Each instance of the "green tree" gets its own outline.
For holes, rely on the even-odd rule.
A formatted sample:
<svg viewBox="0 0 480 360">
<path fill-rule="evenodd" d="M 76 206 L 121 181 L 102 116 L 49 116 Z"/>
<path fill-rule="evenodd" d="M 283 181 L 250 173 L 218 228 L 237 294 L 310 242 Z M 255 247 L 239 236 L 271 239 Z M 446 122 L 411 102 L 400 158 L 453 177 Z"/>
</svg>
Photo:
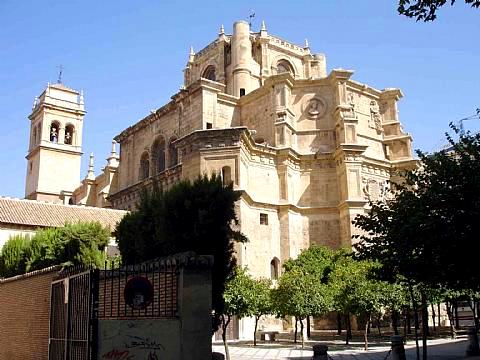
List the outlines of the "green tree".
<svg viewBox="0 0 480 360">
<path fill-rule="evenodd" d="M 386 295 L 390 290 L 387 283 L 376 279 L 374 271 L 378 265 L 371 261 L 359 261 L 350 256 L 346 255 L 338 259 L 330 276 L 330 286 L 332 287 L 334 296 L 334 303 L 337 310 L 345 314 L 348 323 L 349 314 L 354 314 L 358 316 L 362 316 L 366 319 L 364 335 L 365 350 L 368 350 L 368 333 L 367 329 L 373 314 L 378 314 L 385 304 Z M 347 328 L 346 343 L 348 344 L 350 334 L 347 333 L 352 329 Z"/>
<path fill-rule="evenodd" d="M 1 271 L 3 276 L 11 276 L 21 274 L 54 265 L 61 265 L 65 267 L 78 265 L 98 267 L 102 267 L 105 259 L 105 249 L 108 244 L 110 237 L 110 230 L 104 227 L 98 222 L 86 223 L 67 224 L 63 227 L 38 230 L 31 240 L 22 236 L 15 237 L 7 242 L 2 250 L 1 261 L 6 272 Z"/>
<path fill-rule="evenodd" d="M 402 184 L 396 184 L 397 190 L 395 198 L 385 203 L 373 204 L 369 212 L 356 218 L 354 224 L 364 231 L 358 237 L 360 241 L 356 248 L 360 257 L 378 260 L 382 263 L 382 276 L 393 281 L 398 278 L 406 283 L 414 304 L 413 288 L 420 289 L 423 310 L 428 305 L 426 290 L 434 288 L 444 288 L 454 290 L 469 290 L 478 291 L 480 284 L 475 267 L 480 249 L 480 244 L 477 240 L 480 224 L 478 220 L 480 213 L 480 134 L 463 134 L 453 126 L 451 127 L 460 136 L 458 141 L 447 135 L 451 148 L 430 154 L 426 154 L 418 151 L 421 166 L 417 169 L 406 173 Z M 427 324 L 424 320 L 423 340 L 426 345 Z M 424 345 L 424 358 L 426 358 L 426 346 Z"/>
<path fill-rule="evenodd" d="M 449 3 L 453 6 L 456 0 L 399 0 L 398 11 L 401 14 L 411 18 L 414 18 L 418 21 L 422 21 L 426 22 L 435 20 L 437 17 L 436 13 L 438 9 Z M 464 0 L 466 5 L 467 4 L 474 8 L 480 8 L 480 0 Z"/>
<path fill-rule="evenodd" d="M 234 191 L 232 185 L 223 186 L 221 178 L 215 175 L 209 178 L 205 175 L 192 182 L 184 181 L 177 183 L 169 191 L 162 191 L 158 186 L 154 186 L 152 191 L 145 191 L 142 195 L 136 210 L 125 216 L 117 227 L 115 233 L 123 261 L 127 264 L 137 263 L 159 257 L 187 251 L 193 251 L 199 254 L 213 255 L 215 260 L 212 272 L 212 303 L 214 311 L 214 330 L 220 325 L 220 317 L 224 312 L 224 300 L 223 296 L 226 280 L 231 277 L 235 266 L 234 249 L 234 241 L 246 241 L 245 236 L 233 228 L 237 222 L 235 211 L 235 203 L 240 197 L 240 192 Z"/>
<path fill-rule="evenodd" d="M 8 241 L 3 245 L 2 250 L 0 256 L 0 277 L 9 277 L 24 273 L 26 272 L 28 257 L 27 253 L 30 245 L 30 239 L 28 236 L 20 235 L 15 235 L 12 237 L 10 237 Z"/>
<path fill-rule="evenodd" d="M 247 274 L 246 269 L 236 267 L 233 272 L 233 274 L 226 283 L 223 295 L 224 301 L 224 311 L 221 317 L 222 335 L 222 339 L 225 347 L 226 359 L 229 360 L 230 358 L 226 334 L 227 334 L 227 329 L 232 317 L 236 316 L 240 319 L 244 317 L 251 316 L 252 311 L 251 306 L 251 302 L 253 297 L 252 288 L 254 280 Z"/>
<path fill-rule="evenodd" d="M 258 279 L 253 279 L 251 286 L 252 298 L 250 303 L 251 311 L 251 315 L 255 317 L 254 336 L 254 346 L 256 346 L 256 338 L 258 323 L 261 317 L 273 313 L 272 296 L 272 290 L 271 288 L 272 284 L 270 279 L 262 278 Z"/>
<path fill-rule="evenodd" d="M 310 316 L 317 316 L 322 315 L 331 310 L 333 305 L 331 289 L 328 285 L 329 277 L 335 261 L 345 253 L 345 250 L 339 250 L 335 251 L 327 247 L 315 245 L 302 251 L 296 259 L 290 259 L 284 263 L 284 273 L 281 277 L 278 284 L 278 289 L 274 291 L 275 296 L 273 302 L 274 308 L 278 316 L 294 316 L 296 321 L 295 326 L 295 342 L 297 338 L 297 320 L 300 320 L 303 345 L 303 320 Z"/>
</svg>

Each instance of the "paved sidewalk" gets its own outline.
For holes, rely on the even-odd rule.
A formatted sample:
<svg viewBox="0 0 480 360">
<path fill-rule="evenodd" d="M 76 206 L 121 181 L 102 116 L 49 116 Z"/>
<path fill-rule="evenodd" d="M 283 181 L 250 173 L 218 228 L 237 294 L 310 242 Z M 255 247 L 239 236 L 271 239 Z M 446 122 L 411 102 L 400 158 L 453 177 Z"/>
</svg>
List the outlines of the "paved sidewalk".
<svg viewBox="0 0 480 360">
<path fill-rule="evenodd" d="M 233 343 L 229 345 L 231 360 L 263 359 L 266 360 L 309 360 L 314 356 L 310 346 L 316 342 L 307 342 L 304 350 L 297 346 L 292 346 L 288 347 L 284 344 L 260 344 L 256 347 L 249 345 L 235 344 Z M 461 339 L 453 340 L 449 339 L 437 339 L 428 341 L 428 359 L 439 360 L 448 360 L 464 359 L 467 346 L 467 339 Z M 370 351 L 366 351 L 359 349 L 337 350 L 339 346 L 335 346 L 336 350 L 328 352 L 332 359 L 339 360 L 384 360 L 389 352 L 390 348 L 385 346 L 377 347 L 373 344 Z M 416 351 L 414 342 L 409 342 L 406 348 L 407 360 L 416 360 Z M 215 343 L 212 351 L 224 353 L 223 344 Z M 469 357 L 470 360 L 478 360 L 480 357 Z M 361 345 L 359 343 L 353 345 Z"/>
</svg>

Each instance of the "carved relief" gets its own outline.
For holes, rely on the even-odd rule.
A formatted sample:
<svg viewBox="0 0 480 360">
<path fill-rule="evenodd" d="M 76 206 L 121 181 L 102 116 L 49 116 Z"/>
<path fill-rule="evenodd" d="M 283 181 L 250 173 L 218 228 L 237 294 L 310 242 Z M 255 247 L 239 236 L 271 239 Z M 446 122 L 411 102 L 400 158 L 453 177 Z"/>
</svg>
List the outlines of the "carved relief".
<svg viewBox="0 0 480 360">
<path fill-rule="evenodd" d="M 392 198 L 392 193 L 391 193 L 389 184 L 387 180 L 381 181 L 369 178 L 362 177 L 362 190 L 364 199 L 372 202 L 381 201 L 383 202 Z"/>
<path fill-rule="evenodd" d="M 304 103 L 304 112 L 307 117 L 313 119 L 321 118 L 325 115 L 327 108 L 326 102 L 321 98 L 319 97 L 314 97 Z"/>
<path fill-rule="evenodd" d="M 374 99 L 370 103 L 370 116 L 369 127 L 377 130 L 377 132 L 381 132 L 382 130 L 382 125 L 380 111 L 378 104 Z"/>
<path fill-rule="evenodd" d="M 351 107 L 343 112 L 343 117 L 353 118 L 357 118 L 355 111 L 355 104 L 354 93 L 350 92 L 348 92 L 347 95 L 347 104 Z"/>
</svg>

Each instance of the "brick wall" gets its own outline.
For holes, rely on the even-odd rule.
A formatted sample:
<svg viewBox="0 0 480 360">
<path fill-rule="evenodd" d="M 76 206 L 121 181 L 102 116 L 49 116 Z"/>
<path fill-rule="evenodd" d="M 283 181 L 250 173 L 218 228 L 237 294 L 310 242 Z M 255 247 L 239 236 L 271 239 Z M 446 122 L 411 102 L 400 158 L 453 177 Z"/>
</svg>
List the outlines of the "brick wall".
<svg viewBox="0 0 480 360">
<path fill-rule="evenodd" d="M 7 279 L 0 280 L 0 360 L 20 359 L 25 360 L 39 360 L 48 359 L 49 318 L 50 296 L 50 284 L 57 271 L 57 267 L 54 267 Z"/>
</svg>

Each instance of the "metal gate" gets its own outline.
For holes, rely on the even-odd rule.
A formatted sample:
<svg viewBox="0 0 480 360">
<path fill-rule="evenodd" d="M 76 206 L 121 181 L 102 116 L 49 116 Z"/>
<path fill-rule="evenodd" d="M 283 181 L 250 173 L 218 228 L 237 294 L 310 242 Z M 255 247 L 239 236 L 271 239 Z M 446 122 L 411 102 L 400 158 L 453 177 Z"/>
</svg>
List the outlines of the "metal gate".
<svg viewBox="0 0 480 360">
<path fill-rule="evenodd" d="M 74 274 L 67 274 L 51 283 L 50 324 L 49 347 L 49 360 L 95 360 L 96 356 L 96 352 L 95 343 L 97 327 L 95 310 L 98 305 L 98 270 L 87 270 L 89 271 L 78 272 Z"/>
</svg>

